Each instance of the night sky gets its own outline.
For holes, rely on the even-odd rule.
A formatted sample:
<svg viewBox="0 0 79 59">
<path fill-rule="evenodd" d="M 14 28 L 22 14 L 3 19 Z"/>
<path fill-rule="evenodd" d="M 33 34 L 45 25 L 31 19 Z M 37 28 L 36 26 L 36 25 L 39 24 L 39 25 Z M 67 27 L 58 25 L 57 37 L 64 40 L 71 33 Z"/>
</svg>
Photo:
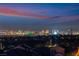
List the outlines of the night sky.
<svg viewBox="0 0 79 59">
<path fill-rule="evenodd" d="M 31 3 L 32 4 L 27 3 L 25 4 L 0 4 L 0 30 L 5 30 L 3 29 L 9 30 L 9 29 L 13 30 L 11 29 L 16 30 L 16 29 L 27 30 L 34 30 L 49 29 L 54 29 L 65 30 L 69 28 L 71 28 L 75 30 L 79 30 L 79 5 L 77 2 L 76 4 L 74 3 L 66 4 L 68 3 L 63 4 L 59 3 L 60 4 L 56 3 L 58 4 L 54 3 L 47 3 L 39 4 L 41 3 L 37 4 Z"/>
</svg>

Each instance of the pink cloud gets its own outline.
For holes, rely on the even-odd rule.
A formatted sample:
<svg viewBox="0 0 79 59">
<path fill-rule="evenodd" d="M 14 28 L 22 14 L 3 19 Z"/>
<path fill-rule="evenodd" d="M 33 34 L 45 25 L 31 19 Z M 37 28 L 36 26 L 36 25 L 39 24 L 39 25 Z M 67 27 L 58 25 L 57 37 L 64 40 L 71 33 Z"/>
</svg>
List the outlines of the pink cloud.
<svg viewBox="0 0 79 59">
<path fill-rule="evenodd" d="M 5 15 L 18 16 L 27 16 L 40 19 L 44 19 L 49 18 L 49 16 L 39 15 L 38 13 L 34 13 L 31 11 L 27 11 L 17 10 L 10 8 L 0 8 L 0 14 Z"/>
<path fill-rule="evenodd" d="M 48 19 L 53 20 L 54 19 L 58 19 L 59 22 L 62 18 L 62 22 L 65 21 L 71 21 L 72 20 L 79 19 L 79 15 L 67 16 L 50 16 L 40 15 L 39 12 L 35 12 L 37 13 L 30 11 L 32 10 L 27 11 L 29 10 L 22 10 L 9 8 L 4 7 L 0 7 L 0 14 L 5 15 L 18 16 L 23 16 L 32 18 L 43 19 Z M 44 10 L 43 12 L 45 12 Z M 47 10 L 46 9 L 46 11 L 47 11 Z M 42 11 L 41 10 L 41 12 L 42 12 Z M 64 21 L 64 19 L 65 19 L 65 20 Z M 71 20 L 69 20 L 69 19 L 70 19 Z"/>
</svg>

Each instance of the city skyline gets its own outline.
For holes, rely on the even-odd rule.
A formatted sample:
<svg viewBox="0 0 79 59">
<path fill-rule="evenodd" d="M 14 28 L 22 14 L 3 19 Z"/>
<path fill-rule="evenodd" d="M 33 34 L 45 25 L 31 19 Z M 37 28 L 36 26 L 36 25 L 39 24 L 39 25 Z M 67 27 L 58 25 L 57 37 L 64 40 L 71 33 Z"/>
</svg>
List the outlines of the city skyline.
<svg viewBox="0 0 79 59">
<path fill-rule="evenodd" d="M 79 30 L 78 25 L 79 27 L 79 10 L 78 12 L 79 8 L 79 4 L 72 3 L 68 4 L 69 3 L 64 4 L 60 3 L 61 4 L 52 3 L 42 4 L 38 3 L 40 4 L 36 4 L 30 3 L 31 4 L 27 3 L 25 4 L 0 4 L 0 29 L 9 29 L 7 30 L 11 29 L 15 30 L 15 29 L 30 30 L 34 30 L 49 29 L 53 29 L 51 28 L 56 29 L 62 30 L 71 29 L 71 27 L 74 31 Z"/>
</svg>

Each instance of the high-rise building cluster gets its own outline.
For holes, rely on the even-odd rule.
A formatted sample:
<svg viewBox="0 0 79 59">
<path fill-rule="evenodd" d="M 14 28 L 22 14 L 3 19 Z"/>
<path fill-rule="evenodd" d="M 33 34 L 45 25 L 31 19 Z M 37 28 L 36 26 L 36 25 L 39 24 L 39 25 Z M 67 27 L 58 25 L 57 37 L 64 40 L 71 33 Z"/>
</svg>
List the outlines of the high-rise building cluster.
<svg viewBox="0 0 79 59">
<path fill-rule="evenodd" d="M 75 35 L 79 35 L 79 32 L 69 31 L 65 31 L 53 30 L 54 29 L 50 30 L 46 29 L 45 30 L 35 31 L 26 31 L 28 30 L 24 31 L 23 30 L 11 31 L 13 30 L 7 31 L 9 30 L 5 31 L 0 31 L 0 35 L 15 35 L 22 36 L 26 35 L 30 36 L 43 35 L 55 35 L 59 34 L 64 35 L 71 35 L 71 34 Z"/>
</svg>

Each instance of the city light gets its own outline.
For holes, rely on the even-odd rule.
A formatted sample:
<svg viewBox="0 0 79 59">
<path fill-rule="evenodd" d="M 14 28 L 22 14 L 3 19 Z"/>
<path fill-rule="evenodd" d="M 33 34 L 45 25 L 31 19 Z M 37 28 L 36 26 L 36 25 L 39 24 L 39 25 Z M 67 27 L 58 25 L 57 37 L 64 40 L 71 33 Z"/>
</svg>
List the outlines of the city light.
<svg viewBox="0 0 79 59">
<path fill-rule="evenodd" d="M 57 35 L 58 33 L 56 31 L 52 34 Z"/>
</svg>

